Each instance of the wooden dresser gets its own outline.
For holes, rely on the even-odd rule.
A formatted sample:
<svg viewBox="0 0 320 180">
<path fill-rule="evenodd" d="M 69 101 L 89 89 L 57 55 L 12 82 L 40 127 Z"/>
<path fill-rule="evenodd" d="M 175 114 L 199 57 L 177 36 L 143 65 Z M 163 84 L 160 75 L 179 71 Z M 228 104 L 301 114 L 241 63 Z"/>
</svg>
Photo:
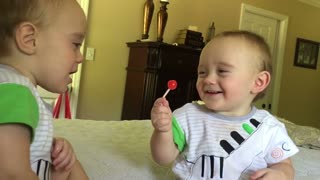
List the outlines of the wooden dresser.
<svg viewBox="0 0 320 180">
<path fill-rule="evenodd" d="M 201 49 L 197 49 L 186 47 L 178 46 L 157 42 L 130 42 L 126 44 L 130 48 L 126 82 L 122 114 L 122 120 L 139 119 L 150 119 L 150 112 L 155 100 L 163 95 L 167 89 L 167 81 L 173 79 L 177 81 L 178 87 L 174 91 L 170 91 L 166 97 L 172 110 L 180 107 L 188 102 L 199 99 L 196 89 L 197 69 Z"/>
</svg>

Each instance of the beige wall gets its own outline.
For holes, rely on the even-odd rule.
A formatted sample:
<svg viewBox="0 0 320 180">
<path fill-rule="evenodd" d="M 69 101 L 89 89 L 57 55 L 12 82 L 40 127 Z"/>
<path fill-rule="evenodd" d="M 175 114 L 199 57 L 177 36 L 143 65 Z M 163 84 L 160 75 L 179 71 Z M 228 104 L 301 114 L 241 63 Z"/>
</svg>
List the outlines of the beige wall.
<svg viewBox="0 0 320 180">
<path fill-rule="evenodd" d="M 261 8 L 289 16 L 289 21 L 281 88 L 280 92 L 279 115 L 297 123 L 316 126 L 320 127 L 320 118 L 317 116 L 320 111 L 319 101 L 320 103 L 320 74 L 319 70 L 315 70 L 300 68 L 293 66 L 294 53 L 296 38 L 299 37 L 320 42 L 320 23 L 317 22 L 320 17 L 320 9 L 301 3 L 297 0 L 203 0 L 199 1 L 189 0 L 170 0 L 168 7 L 168 21 L 164 36 L 164 42 L 172 43 L 178 30 L 186 27 L 190 25 L 198 26 L 198 28 L 205 36 L 207 28 L 210 22 L 214 21 L 216 26 L 216 32 L 218 33 L 225 30 L 238 29 L 239 23 L 241 3 L 246 3 Z M 91 0 L 89 19 L 89 27 L 87 39 L 87 45 L 96 48 L 96 57 L 95 61 L 85 61 L 83 65 L 83 72 L 81 82 L 80 96 L 78 110 L 78 118 L 105 120 L 119 120 L 121 116 L 123 96 L 125 84 L 127 59 L 129 50 L 126 46 L 126 42 L 135 41 L 141 37 L 142 29 L 142 11 L 145 0 L 126 1 L 126 5 L 121 1 L 113 1 Z M 150 39 L 156 40 L 156 14 L 159 8 L 159 1 L 154 1 L 156 7 L 154 14 L 150 32 Z"/>
</svg>

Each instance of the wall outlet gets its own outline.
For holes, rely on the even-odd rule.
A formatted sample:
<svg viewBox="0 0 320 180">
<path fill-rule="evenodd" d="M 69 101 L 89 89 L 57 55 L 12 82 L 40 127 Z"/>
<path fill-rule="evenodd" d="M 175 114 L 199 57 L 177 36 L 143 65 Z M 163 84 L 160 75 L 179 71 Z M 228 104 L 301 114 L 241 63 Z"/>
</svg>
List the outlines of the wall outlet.
<svg viewBox="0 0 320 180">
<path fill-rule="evenodd" d="M 87 47 L 86 52 L 86 60 L 93 61 L 94 60 L 95 52 L 95 48 L 89 47 Z"/>
</svg>

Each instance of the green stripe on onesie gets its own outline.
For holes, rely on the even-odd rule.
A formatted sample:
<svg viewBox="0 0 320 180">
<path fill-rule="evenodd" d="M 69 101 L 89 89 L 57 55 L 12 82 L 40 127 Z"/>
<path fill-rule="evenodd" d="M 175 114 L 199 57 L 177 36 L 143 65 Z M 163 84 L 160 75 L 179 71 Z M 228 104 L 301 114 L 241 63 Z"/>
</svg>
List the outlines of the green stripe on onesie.
<svg viewBox="0 0 320 180">
<path fill-rule="evenodd" d="M 182 152 L 186 144 L 186 142 L 185 135 L 183 131 L 179 125 L 175 117 L 172 117 L 172 127 L 173 135 L 173 139 L 178 148 L 179 152 Z"/>
<path fill-rule="evenodd" d="M 0 84 L 0 93 L 1 97 L 0 102 L 0 124 L 5 124 L 18 123 L 26 125 L 31 128 L 32 132 L 32 141 L 34 136 L 34 132 L 39 120 L 39 110 L 37 102 L 35 98 L 29 88 L 25 86 L 17 84 L 7 83 L 3 83 L 5 84 Z"/>
</svg>

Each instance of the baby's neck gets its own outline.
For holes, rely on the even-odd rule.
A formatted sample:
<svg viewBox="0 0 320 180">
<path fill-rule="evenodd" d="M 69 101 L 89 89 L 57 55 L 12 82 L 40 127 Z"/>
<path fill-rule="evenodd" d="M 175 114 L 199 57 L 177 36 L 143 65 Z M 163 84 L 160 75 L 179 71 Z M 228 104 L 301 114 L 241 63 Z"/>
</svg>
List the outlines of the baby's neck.
<svg viewBox="0 0 320 180">
<path fill-rule="evenodd" d="M 252 106 L 247 107 L 249 108 L 245 108 L 233 111 L 219 111 L 211 110 L 214 112 L 221 115 L 229 117 L 239 117 L 247 115 L 252 111 Z"/>
<path fill-rule="evenodd" d="M 30 80 L 32 84 L 34 84 L 36 87 L 36 82 L 32 75 L 32 73 L 30 73 L 27 67 L 29 66 L 26 64 L 24 64 L 22 63 L 26 61 L 20 61 L 15 58 L 9 57 L 0 58 L 0 64 L 8 66 L 12 68 L 18 73 L 24 76 Z"/>
</svg>

